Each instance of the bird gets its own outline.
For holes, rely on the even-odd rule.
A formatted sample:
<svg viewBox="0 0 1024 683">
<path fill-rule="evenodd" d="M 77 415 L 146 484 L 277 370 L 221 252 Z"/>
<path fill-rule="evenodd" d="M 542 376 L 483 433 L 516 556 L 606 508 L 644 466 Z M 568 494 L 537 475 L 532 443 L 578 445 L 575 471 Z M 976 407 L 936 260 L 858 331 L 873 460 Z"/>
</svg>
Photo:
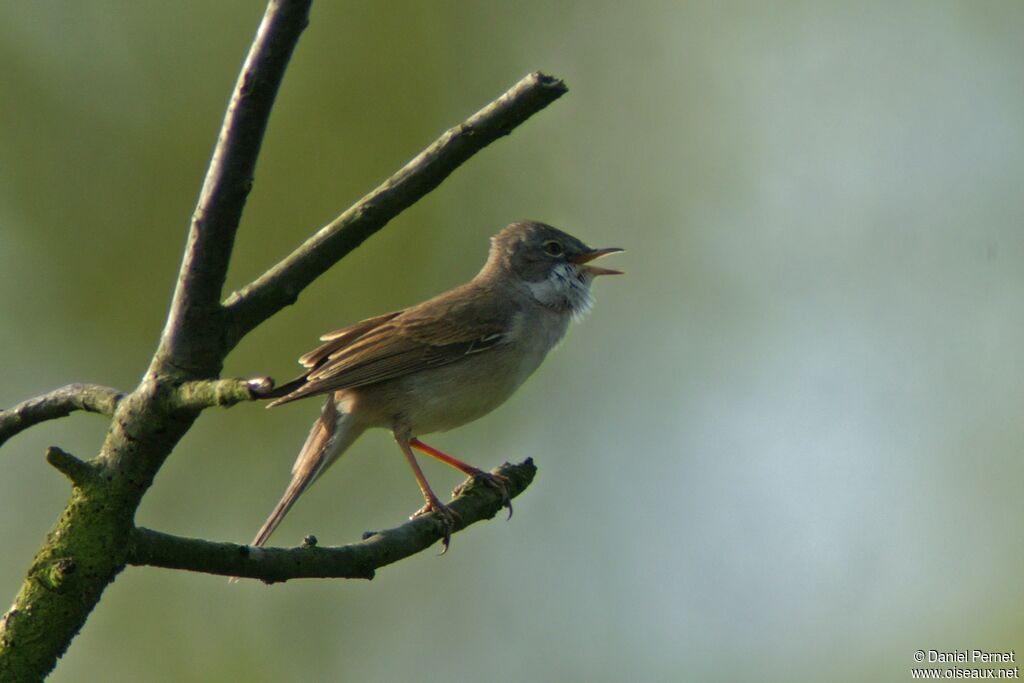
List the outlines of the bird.
<svg viewBox="0 0 1024 683">
<path fill-rule="evenodd" d="M 298 359 L 305 370 L 300 376 L 264 394 L 272 408 L 308 397 L 326 395 L 326 401 L 294 463 L 289 485 L 250 545 L 263 546 L 301 495 L 369 428 L 389 429 L 410 466 L 426 504 L 411 517 L 434 513 L 445 525 L 442 555 L 447 548 L 458 517 L 432 490 L 413 453 L 414 449 L 439 460 L 500 491 L 511 515 L 506 479 L 473 466 L 422 442 L 419 436 L 454 429 L 492 412 L 517 390 L 566 334 L 570 321 L 582 318 L 593 305 L 592 282 L 598 276 L 622 273 L 590 263 L 622 248 L 591 248 L 573 236 L 539 221 L 518 221 L 507 226 L 491 238 L 488 257 L 482 269 L 470 281 L 412 307 L 372 317 L 323 335 L 322 344 Z"/>
</svg>

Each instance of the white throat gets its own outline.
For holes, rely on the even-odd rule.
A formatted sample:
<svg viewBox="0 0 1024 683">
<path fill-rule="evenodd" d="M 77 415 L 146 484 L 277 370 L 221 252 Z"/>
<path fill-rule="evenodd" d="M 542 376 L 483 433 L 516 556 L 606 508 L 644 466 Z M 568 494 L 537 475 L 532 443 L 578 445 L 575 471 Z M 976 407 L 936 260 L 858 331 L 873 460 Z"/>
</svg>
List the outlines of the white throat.
<svg viewBox="0 0 1024 683">
<path fill-rule="evenodd" d="M 574 321 L 578 321 L 592 308 L 594 300 L 591 291 L 593 276 L 569 264 L 558 264 L 552 270 L 550 274 L 544 281 L 526 283 L 534 299 L 548 308 L 570 312 Z"/>
</svg>

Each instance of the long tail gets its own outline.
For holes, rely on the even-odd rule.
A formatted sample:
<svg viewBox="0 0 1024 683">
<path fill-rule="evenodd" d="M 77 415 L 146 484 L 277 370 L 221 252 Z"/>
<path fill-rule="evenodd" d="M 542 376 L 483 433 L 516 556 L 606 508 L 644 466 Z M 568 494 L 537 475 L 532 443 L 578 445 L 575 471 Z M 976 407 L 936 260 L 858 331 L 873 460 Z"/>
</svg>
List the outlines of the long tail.
<svg viewBox="0 0 1024 683">
<path fill-rule="evenodd" d="M 338 411 L 333 395 L 328 397 L 320 416 L 313 426 L 292 468 L 292 479 L 284 494 L 251 543 L 252 546 L 263 546 L 302 493 L 362 434 L 364 428 L 354 420 L 351 414 Z"/>
</svg>

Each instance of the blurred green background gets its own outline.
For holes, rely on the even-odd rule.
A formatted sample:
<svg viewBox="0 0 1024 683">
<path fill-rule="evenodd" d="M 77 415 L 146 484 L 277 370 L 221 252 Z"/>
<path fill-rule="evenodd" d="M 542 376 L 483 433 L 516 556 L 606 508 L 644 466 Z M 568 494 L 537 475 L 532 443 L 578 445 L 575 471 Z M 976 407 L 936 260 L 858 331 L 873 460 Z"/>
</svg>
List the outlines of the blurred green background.
<svg viewBox="0 0 1024 683">
<path fill-rule="evenodd" d="M 775 3 L 322 2 L 315 6 L 274 110 L 232 266 L 229 289 L 252 279 L 451 126 L 536 68 L 565 78 L 570 94 L 473 160 L 324 277 L 232 353 L 225 373 L 289 378 L 320 333 L 370 315 L 405 306 L 470 278 L 484 261 L 488 236 L 518 217 L 545 220 L 599 246 L 625 246 L 615 261 L 628 275 L 597 282 L 598 305 L 524 389 L 496 414 L 429 442 L 485 467 L 533 455 L 541 470 L 508 523 L 496 520 L 458 535 L 444 559 L 428 552 L 380 572 L 374 581 L 299 581 L 272 587 L 168 570 L 129 569 L 113 584 L 51 679 L 57 681 L 366 680 L 717 681 L 908 680 L 915 649 L 1024 650 L 1023 425 L 1024 175 L 1024 6 L 1017 2 Z M 131 388 L 142 374 L 160 331 L 194 202 L 230 89 L 262 12 L 259 2 L 0 3 L 0 406 L 75 380 Z M 277 498 L 319 404 L 308 401 L 269 412 L 255 404 L 206 413 L 172 456 L 138 513 L 140 525 L 205 538 L 247 542 Z M 422 502 L 398 449 L 382 431 L 368 435 L 298 505 L 274 540 L 292 545 L 308 532 L 333 545 L 400 522 Z M 0 584 L 10 597 L 69 493 L 65 482 L 41 457 L 51 443 L 87 457 L 102 443 L 103 419 L 80 414 L 21 434 L 0 451 Z M 426 463 L 438 491 L 460 481 L 445 467 Z"/>
</svg>

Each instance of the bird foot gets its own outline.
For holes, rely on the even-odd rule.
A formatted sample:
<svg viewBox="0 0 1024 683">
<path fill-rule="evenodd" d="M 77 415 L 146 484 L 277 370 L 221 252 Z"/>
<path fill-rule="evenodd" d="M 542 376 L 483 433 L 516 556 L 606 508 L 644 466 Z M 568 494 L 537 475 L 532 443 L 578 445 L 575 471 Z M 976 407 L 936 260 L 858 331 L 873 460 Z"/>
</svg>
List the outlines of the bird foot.
<svg viewBox="0 0 1024 683">
<path fill-rule="evenodd" d="M 508 512 L 507 519 L 511 519 L 513 511 L 509 489 L 511 482 L 507 477 L 482 470 L 476 470 L 470 473 L 471 479 L 457 486 L 452 492 L 453 496 L 461 495 L 470 484 L 476 480 L 480 480 L 486 485 L 495 490 L 501 495 L 501 506 L 508 508 Z"/>
<path fill-rule="evenodd" d="M 434 498 L 433 500 L 428 500 L 425 505 L 413 514 L 409 519 L 415 519 L 433 513 L 441 521 L 445 528 L 445 532 L 442 541 L 442 552 L 439 554 L 443 555 L 448 551 L 452 534 L 461 520 L 460 516 L 448 506 L 442 503 L 438 499 Z"/>
</svg>

